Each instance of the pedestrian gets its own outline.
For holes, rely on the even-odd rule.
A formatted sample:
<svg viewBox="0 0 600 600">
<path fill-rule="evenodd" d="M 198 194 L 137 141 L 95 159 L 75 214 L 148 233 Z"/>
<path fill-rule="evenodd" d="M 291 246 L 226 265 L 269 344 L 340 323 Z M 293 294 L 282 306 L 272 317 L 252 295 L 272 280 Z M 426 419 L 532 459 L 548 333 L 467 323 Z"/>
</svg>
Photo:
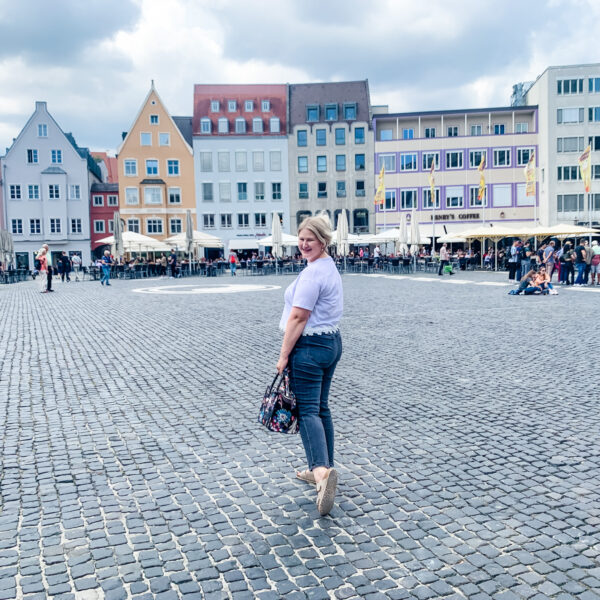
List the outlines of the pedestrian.
<svg viewBox="0 0 600 600">
<path fill-rule="evenodd" d="M 106 284 L 108 286 L 112 285 L 109 283 L 110 277 L 110 271 L 113 261 L 109 250 L 105 250 L 103 255 L 100 261 L 101 263 L 102 275 L 100 281 L 102 285 Z"/>
<path fill-rule="evenodd" d="M 521 279 L 517 274 L 517 271 L 520 270 L 520 240 L 514 240 L 510 250 L 508 262 L 509 276 L 509 280 L 518 281 Z"/>
<path fill-rule="evenodd" d="M 591 258 L 591 285 L 594 285 L 595 276 L 597 275 L 597 285 L 600 285 L 600 246 L 596 240 L 593 240 L 590 250 Z"/>
<path fill-rule="evenodd" d="M 588 241 L 587 239 L 582 242 L 586 253 L 585 259 L 586 265 L 584 273 L 584 277 L 583 284 L 588 286 L 589 282 L 591 269 L 592 254 L 590 246 L 588 245 Z"/>
<path fill-rule="evenodd" d="M 584 279 L 586 267 L 586 259 L 587 253 L 584 244 L 585 240 L 581 239 L 579 244 L 574 248 L 575 256 L 575 265 L 577 272 L 577 276 L 575 281 L 575 285 L 579 286 L 584 285 Z"/>
<path fill-rule="evenodd" d="M 230 251 L 229 260 L 231 275 L 232 276 L 236 276 L 237 258 L 236 252 L 235 254 L 234 250 Z"/>
<path fill-rule="evenodd" d="M 374 268 L 377 269 L 379 268 L 379 264 L 381 256 L 381 251 L 379 245 L 376 245 L 374 249 L 374 254 L 373 252 L 374 258 Z"/>
<path fill-rule="evenodd" d="M 160 264 L 160 273 L 161 277 L 166 277 L 167 271 L 167 265 L 168 263 L 167 258 L 164 253 L 161 253 Z"/>
<path fill-rule="evenodd" d="M 79 254 L 75 253 L 71 258 L 71 262 L 73 267 L 73 271 L 75 276 L 75 281 L 79 281 L 78 275 L 79 275 L 81 269 L 82 259 L 81 261 L 81 256 Z"/>
<path fill-rule="evenodd" d="M 39 264 L 38 270 L 40 279 L 39 284 L 41 293 L 53 292 L 52 287 L 52 267 L 48 258 L 48 244 L 44 244 L 37 253 L 36 258 Z"/>
<path fill-rule="evenodd" d="M 177 257 L 174 249 L 171 249 L 171 253 L 169 257 L 168 262 L 170 269 L 171 273 L 170 278 L 176 278 Z"/>
<path fill-rule="evenodd" d="M 65 277 L 67 282 L 70 282 L 71 260 L 67 254 L 66 251 L 62 251 L 61 256 L 59 259 L 59 271 L 61 275 L 61 279 L 64 284 L 65 281 Z"/>
<path fill-rule="evenodd" d="M 550 282 L 555 268 L 555 241 L 551 240 L 548 244 L 544 250 L 543 263 L 546 268 L 546 273 L 549 275 Z"/>
<path fill-rule="evenodd" d="M 561 282 L 564 285 L 574 285 L 574 266 L 575 252 L 573 251 L 570 242 L 565 242 L 563 252 L 560 258 L 561 262 Z"/>
<path fill-rule="evenodd" d="M 449 254 L 446 243 L 444 243 L 440 249 L 440 262 L 438 272 L 438 276 L 442 276 L 445 268 L 449 265 Z M 448 274 L 452 275 L 454 274 L 451 269 Z"/>
<path fill-rule="evenodd" d="M 334 372 L 342 353 L 342 342 L 338 325 L 343 313 L 343 292 L 341 278 L 333 260 L 325 251 L 331 242 L 332 235 L 328 222 L 321 217 L 307 217 L 298 227 L 298 246 L 307 265 L 285 292 L 285 304 L 279 327 L 285 331 L 276 370 L 281 373 L 289 366 L 291 388 L 296 397 L 299 414 L 300 432 L 309 468 L 296 474 L 299 479 L 317 484 L 317 509 L 321 515 L 326 515 L 332 510 L 337 484 L 337 473 L 334 467 L 334 429 L 328 402 L 329 392 Z"/>
</svg>

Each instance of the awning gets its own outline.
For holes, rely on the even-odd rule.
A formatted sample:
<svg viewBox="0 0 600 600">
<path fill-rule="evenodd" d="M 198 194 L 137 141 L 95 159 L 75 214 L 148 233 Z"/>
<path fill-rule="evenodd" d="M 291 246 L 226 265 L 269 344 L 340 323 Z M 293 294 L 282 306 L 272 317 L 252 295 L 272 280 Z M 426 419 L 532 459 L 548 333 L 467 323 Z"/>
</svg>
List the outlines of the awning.
<svg viewBox="0 0 600 600">
<path fill-rule="evenodd" d="M 229 250 L 258 250 L 259 247 L 257 239 L 233 239 L 228 242 Z"/>
<path fill-rule="evenodd" d="M 442 236 L 450 235 L 454 237 L 461 232 L 465 230 L 473 227 L 473 224 L 456 222 L 435 222 L 435 235 L 436 239 Z M 419 224 L 421 236 L 433 237 L 433 223 L 428 223 L 426 224 Z"/>
</svg>

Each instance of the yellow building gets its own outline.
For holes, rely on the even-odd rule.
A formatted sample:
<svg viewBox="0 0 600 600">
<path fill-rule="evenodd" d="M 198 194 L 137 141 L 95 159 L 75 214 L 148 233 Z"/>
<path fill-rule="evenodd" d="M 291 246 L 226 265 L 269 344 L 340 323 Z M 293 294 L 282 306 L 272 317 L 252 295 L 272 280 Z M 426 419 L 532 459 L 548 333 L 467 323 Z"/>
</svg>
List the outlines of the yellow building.
<svg viewBox="0 0 600 600">
<path fill-rule="evenodd" d="M 186 210 L 191 209 L 193 222 L 196 229 L 196 211 L 192 138 L 192 117 L 171 117 L 152 84 L 151 88 L 130 130 L 125 135 L 117 154 L 118 166 L 120 213 L 126 224 L 126 229 L 162 240 L 170 236 L 185 231 Z"/>
</svg>

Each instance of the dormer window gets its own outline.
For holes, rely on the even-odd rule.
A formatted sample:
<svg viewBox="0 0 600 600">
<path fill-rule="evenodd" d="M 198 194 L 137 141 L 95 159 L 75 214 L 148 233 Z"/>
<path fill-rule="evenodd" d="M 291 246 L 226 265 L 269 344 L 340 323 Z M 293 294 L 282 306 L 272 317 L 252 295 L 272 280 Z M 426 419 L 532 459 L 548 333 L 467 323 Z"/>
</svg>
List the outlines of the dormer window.
<svg viewBox="0 0 600 600">
<path fill-rule="evenodd" d="M 270 101 L 268 100 L 262 100 L 261 103 L 261 108 L 262 112 L 269 112 L 270 110 Z"/>
<path fill-rule="evenodd" d="M 325 120 L 330 121 L 337 121 L 338 117 L 338 108 L 337 104 L 326 104 L 325 107 Z"/>
<path fill-rule="evenodd" d="M 206 118 L 202 118 L 200 123 L 201 127 L 201 134 L 210 134 L 211 132 L 211 121 L 210 119 L 205 117 Z"/>
<path fill-rule="evenodd" d="M 245 103 L 245 111 L 248 112 L 252 112 L 254 109 L 254 104 L 252 100 L 246 100 Z"/>
<path fill-rule="evenodd" d="M 241 118 L 237 118 L 235 121 L 235 132 L 239 134 L 247 133 L 246 132 L 246 123 L 245 119 Z"/>
<path fill-rule="evenodd" d="M 221 133 L 228 133 L 228 120 L 225 118 L 220 118 L 218 121 L 218 132 Z"/>
<path fill-rule="evenodd" d="M 344 103 L 343 107 L 344 113 L 344 120 L 356 120 L 357 116 L 357 107 L 356 103 Z"/>
<path fill-rule="evenodd" d="M 228 112 L 235 112 L 237 109 L 237 104 L 235 100 L 229 100 L 228 103 Z"/>
<path fill-rule="evenodd" d="M 318 122 L 319 120 L 319 105 L 307 105 L 307 121 L 310 122 Z"/>
<path fill-rule="evenodd" d="M 273 133 L 279 133 L 280 131 L 280 119 L 276 117 L 274 117 L 270 119 L 270 132 Z"/>
<path fill-rule="evenodd" d="M 211 112 L 215 113 L 220 111 L 220 105 L 219 101 L 215 100 L 211 101 Z"/>
<path fill-rule="evenodd" d="M 262 133 L 263 131 L 263 122 L 261 118 L 254 118 L 253 121 L 253 132 L 256 133 Z"/>
</svg>

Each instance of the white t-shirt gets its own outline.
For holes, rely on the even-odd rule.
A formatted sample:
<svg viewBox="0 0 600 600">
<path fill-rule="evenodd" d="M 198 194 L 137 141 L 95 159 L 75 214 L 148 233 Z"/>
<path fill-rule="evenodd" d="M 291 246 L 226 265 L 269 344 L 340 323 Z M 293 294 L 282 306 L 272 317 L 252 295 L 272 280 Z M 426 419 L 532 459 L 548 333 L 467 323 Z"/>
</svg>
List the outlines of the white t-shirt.
<svg viewBox="0 0 600 600">
<path fill-rule="evenodd" d="M 297 307 L 312 311 L 303 331 L 303 335 L 333 332 L 338 330 L 338 324 L 343 314 L 343 289 L 340 275 L 331 257 L 327 256 L 309 263 L 292 284 L 285 290 L 285 304 L 280 322 L 280 329 L 285 329 L 292 307 Z"/>
</svg>

